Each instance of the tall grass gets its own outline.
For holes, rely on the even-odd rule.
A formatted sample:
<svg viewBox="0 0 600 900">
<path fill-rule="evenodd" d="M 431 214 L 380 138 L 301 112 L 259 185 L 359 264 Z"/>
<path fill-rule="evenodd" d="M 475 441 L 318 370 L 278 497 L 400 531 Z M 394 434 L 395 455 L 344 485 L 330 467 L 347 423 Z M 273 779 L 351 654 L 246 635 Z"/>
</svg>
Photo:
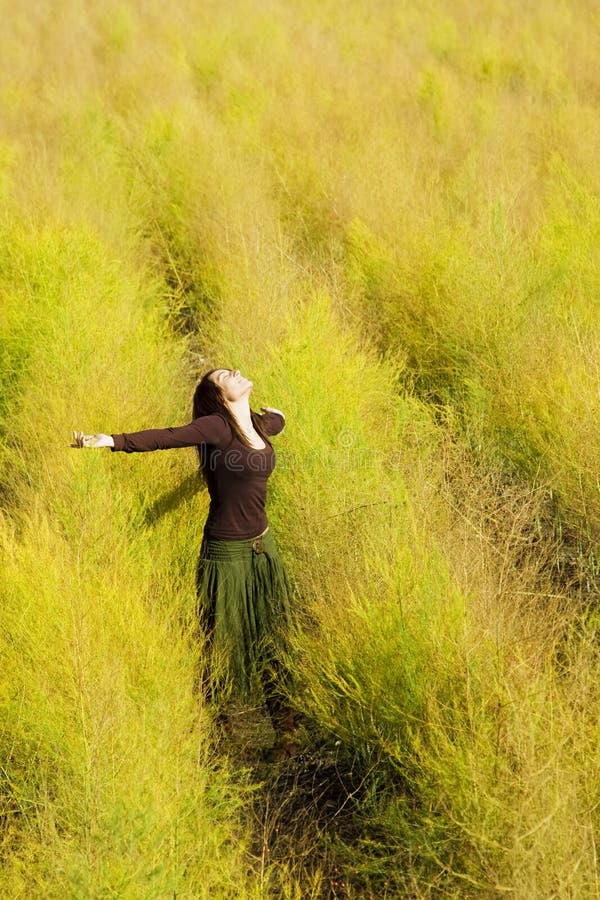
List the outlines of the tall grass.
<svg viewBox="0 0 600 900">
<path fill-rule="evenodd" d="M 594 237 L 598 231 L 597 121 L 589 115 L 597 88 L 593 58 L 594 15 L 585 4 L 548 9 L 486 5 L 474 10 L 455 3 L 433 9 L 382 3 L 376 9 L 357 1 L 349 14 L 345 5 L 308 3 L 296 8 L 273 5 L 263 15 L 253 16 L 244 2 L 205 39 L 191 42 L 190 56 L 208 100 L 226 122 L 233 120 L 243 142 L 256 143 L 272 174 L 290 236 L 335 289 L 341 309 L 363 320 L 382 348 L 395 347 L 407 357 L 406 382 L 428 400 L 457 410 L 474 452 L 555 492 L 564 518 L 598 540 L 598 445 L 588 432 L 598 396 L 598 263 Z"/>
<path fill-rule="evenodd" d="M 2 494 L 2 891 L 11 896 L 440 896 L 593 897 L 599 892 L 596 846 L 599 770 L 596 554 L 598 445 L 593 432 L 597 399 L 597 196 L 593 12 L 587 7 L 435 7 L 328 3 L 214 4 L 64 3 L 55 9 L 39 5 L 26 18 L 9 2 L 2 34 L 0 190 L 4 203 L 1 246 L 0 411 Z M 357 787 L 339 801 L 351 814 L 351 828 L 320 831 L 325 809 L 305 814 L 298 828 L 270 805 L 266 778 L 262 843 L 250 826 L 250 775 L 215 753 L 210 716 L 195 691 L 203 650 L 195 619 L 192 571 L 208 499 L 194 479 L 194 451 L 134 457 L 69 450 L 71 428 L 111 432 L 187 422 L 194 379 L 205 367 L 229 362 L 249 372 L 256 385 L 252 403 L 285 409 L 288 427 L 277 441 L 278 469 L 270 484 L 269 517 L 297 589 L 298 619 L 293 641 L 294 701 L 306 716 L 305 763 L 331 754 Z M 548 500 L 580 552 L 578 593 L 555 578 L 561 533 L 548 527 Z M 275 821 L 294 834 L 291 856 L 278 855 Z"/>
<path fill-rule="evenodd" d="M 3 232 L 6 256 L 13 265 L 4 267 L 4 290 L 21 285 L 19 300 L 28 309 L 29 345 L 11 330 L 24 370 L 20 390 L 9 401 L 4 422 L 7 435 L 3 464 L 11 502 L 2 517 L 3 814 L 5 825 L 3 891 L 7 896 L 91 896 L 109 891 L 122 896 L 156 896 L 185 892 L 207 897 L 244 889 L 242 832 L 236 819 L 241 797 L 209 750 L 210 722 L 194 690 L 201 644 L 195 625 L 193 592 L 175 560 L 190 561 L 201 528 L 189 527 L 189 517 L 199 519 L 206 499 L 189 496 L 183 509 L 167 515 L 175 534 L 185 535 L 175 557 L 165 552 L 164 523 L 151 528 L 146 520 L 148 477 L 157 479 L 164 491 L 181 480 L 185 460 L 154 459 L 145 473 L 110 456 L 86 457 L 69 449 L 70 427 L 83 416 L 107 426 L 142 413 L 165 418 L 181 388 L 181 349 L 160 324 L 156 292 L 146 286 L 147 311 L 139 295 L 144 289 L 117 266 L 99 239 L 85 233 L 48 234 L 17 228 Z"/>
<path fill-rule="evenodd" d="M 284 367 L 306 372 L 311 359 L 329 360 L 328 403 L 301 411 L 293 467 L 293 493 L 286 493 L 285 508 L 301 493 L 294 514 L 308 523 L 292 556 L 301 572 L 305 600 L 293 658 L 302 709 L 341 745 L 340 757 L 363 773 L 361 854 L 353 844 L 338 849 L 334 858 L 361 895 L 428 896 L 438 891 L 526 896 L 593 896 L 597 888 L 594 843 L 595 792 L 592 773 L 598 769 L 595 699 L 597 614 L 581 618 L 564 597 L 556 596 L 544 570 L 543 553 L 528 554 L 520 526 L 534 515 L 532 497 L 506 496 L 499 541 L 479 508 L 480 521 L 454 521 L 455 508 L 435 455 L 424 454 L 418 442 L 405 441 L 401 460 L 390 452 L 389 434 L 406 435 L 407 416 L 420 439 L 435 445 L 435 430 L 424 411 L 404 400 L 389 397 L 384 407 L 378 380 L 386 369 L 351 343 L 331 343 L 332 319 L 321 303 L 305 311 L 304 326 L 280 347 Z M 322 439 L 320 454 L 312 454 L 314 420 Z M 472 515 L 478 512 L 474 490 L 470 499 Z M 338 432 L 323 447 L 334 421 Z M 389 368 L 384 384 L 393 384 L 395 372 Z M 305 483 L 308 477 L 320 486 L 316 492 Z M 353 396 L 353 409 L 345 407 L 346 396 Z M 352 449 L 342 446 L 352 434 Z"/>
</svg>

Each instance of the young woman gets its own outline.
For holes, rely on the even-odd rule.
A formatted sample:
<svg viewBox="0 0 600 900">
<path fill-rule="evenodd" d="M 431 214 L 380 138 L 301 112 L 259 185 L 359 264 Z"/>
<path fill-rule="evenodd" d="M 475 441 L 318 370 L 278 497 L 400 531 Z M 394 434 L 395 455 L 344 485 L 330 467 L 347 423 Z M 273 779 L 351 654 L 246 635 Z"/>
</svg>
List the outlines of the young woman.
<svg viewBox="0 0 600 900">
<path fill-rule="evenodd" d="M 281 690 L 285 676 L 279 657 L 285 646 L 285 635 L 290 623 L 291 587 L 266 518 L 267 482 L 277 462 L 270 438 L 284 430 L 286 420 L 282 411 L 265 406 L 261 415 L 250 409 L 249 399 L 254 384 L 237 370 L 218 368 L 205 373 L 196 388 L 193 400 L 193 421 L 184 426 L 108 435 L 73 432 L 73 447 L 103 448 L 130 453 L 195 446 L 210 496 L 210 506 L 203 533 L 196 578 L 200 618 L 206 634 L 211 659 L 206 687 L 211 697 L 226 684 L 240 696 L 248 695 L 257 679 L 261 685 L 282 754 L 292 754 L 296 749 L 293 741 L 294 715 Z"/>
</svg>

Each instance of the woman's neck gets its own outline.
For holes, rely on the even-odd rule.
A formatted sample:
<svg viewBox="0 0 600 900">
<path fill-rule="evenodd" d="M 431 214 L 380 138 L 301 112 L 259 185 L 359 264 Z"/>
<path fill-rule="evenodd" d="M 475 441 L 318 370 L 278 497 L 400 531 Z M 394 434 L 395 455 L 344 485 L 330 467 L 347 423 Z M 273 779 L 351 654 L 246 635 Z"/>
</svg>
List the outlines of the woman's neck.
<svg viewBox="0 0 600 900">
<path fill-rule="evenodd" d="M 228 401 L 228 405 L 230 410 L 236 419 L 241 428 L 245 430 L 252 430 L 253 426 L 251 418 L 250 407 L 249 402 L 247 397 L 243 397 L 236 401 Z"/>
</svg>

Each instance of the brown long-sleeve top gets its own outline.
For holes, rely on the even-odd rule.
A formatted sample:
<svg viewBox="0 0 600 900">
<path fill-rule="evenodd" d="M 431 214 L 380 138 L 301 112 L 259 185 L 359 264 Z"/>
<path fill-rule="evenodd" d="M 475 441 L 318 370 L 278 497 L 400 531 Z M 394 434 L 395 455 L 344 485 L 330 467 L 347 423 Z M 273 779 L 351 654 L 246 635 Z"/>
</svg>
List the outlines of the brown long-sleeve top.
<svg viewBox="0 0 600 900">
<path fill-rule="evenodd" d="M 132 433 L 113 434 L 114 446 L 110 451 L 145 452 L 154 450 L 206 445 L 206 478 L 210 499 L 209 512 L 204 528 L 205 537 L 223 540 L 240 540 L 254 537 L 262 533 L 268 525 L 265 507 L 267 494 L 267 481 L 275 467 L 276 459 L 274 448 L 267 441 L 264 449 L 248 448 L 236 437 L 224 416 L 215 414 L 201 417 L 184 426 L 145 430 Z M 270 411 L 258 416 L 268 435 L 275 435 L 283 430 L 285 423 L 283 415 Z"/>
</svg>

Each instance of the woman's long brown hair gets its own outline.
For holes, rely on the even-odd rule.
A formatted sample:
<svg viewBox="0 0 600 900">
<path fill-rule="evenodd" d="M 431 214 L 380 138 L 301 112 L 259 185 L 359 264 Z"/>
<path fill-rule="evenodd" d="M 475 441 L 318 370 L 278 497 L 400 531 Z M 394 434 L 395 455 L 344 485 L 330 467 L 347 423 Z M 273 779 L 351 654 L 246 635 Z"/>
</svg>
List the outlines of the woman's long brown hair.
<svg viewBox="0 0 600 900">
<path fill-rule="evenodd" d="M 193 419 L 199 418 L 206 415 L 219 414 L 223 416 L 229 424 L 233 433 L 243 445 L 253 449 L 248 439 L 241 430 L 235 418 L 226 404 L 220 387 L 209 377 L 221 368 L 214 368 L 205 373 L 196 387 L 193 398 Z M 258 433 L 268 445 L 273 446 L 256 412 L 251 409 L 250 413 L 253 426 Z M 207 456 L 204 450 L 204 445 L 199 445 L 197 449 L 200 467 L 203 474 L 207 463 Z"/>
</svg>

